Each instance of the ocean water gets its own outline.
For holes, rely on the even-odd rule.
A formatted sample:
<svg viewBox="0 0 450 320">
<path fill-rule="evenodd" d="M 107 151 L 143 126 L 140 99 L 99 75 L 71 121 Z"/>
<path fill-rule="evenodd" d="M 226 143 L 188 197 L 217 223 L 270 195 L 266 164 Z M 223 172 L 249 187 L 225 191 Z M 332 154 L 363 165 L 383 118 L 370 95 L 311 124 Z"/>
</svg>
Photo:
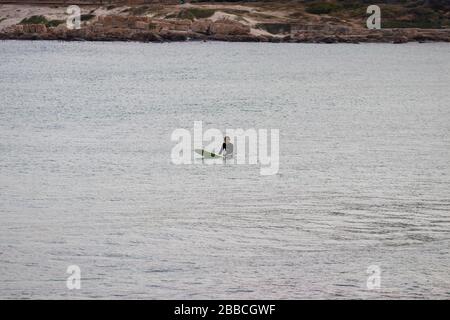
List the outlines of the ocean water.
<svg viewBox="0 0 450 320">
<path fill-rule="evenodd" d="M 0 42 L 0 298 L 125 299 L 348 299 L 450 299 L 450 46 L 446 44 L 333 44 L 170 43 L 166 44 L 4 41 Z M 178 128 L 193 129 L 194 121 L 202 121 L 204 128 L 280 129 L 280 168 L 276 175 L 261 176 L 259 165 L 207 164 L 175 165 L 171 162 L 172 132 Z M 70 264 L 81 268 L 81 290 L 69 290 L 66 285 Z M 367 286 L 370 281 L 374 276 L 380 280 L 379 287 Z M 372 276 L 368 270 L 379 270 Z"/>
</svg>

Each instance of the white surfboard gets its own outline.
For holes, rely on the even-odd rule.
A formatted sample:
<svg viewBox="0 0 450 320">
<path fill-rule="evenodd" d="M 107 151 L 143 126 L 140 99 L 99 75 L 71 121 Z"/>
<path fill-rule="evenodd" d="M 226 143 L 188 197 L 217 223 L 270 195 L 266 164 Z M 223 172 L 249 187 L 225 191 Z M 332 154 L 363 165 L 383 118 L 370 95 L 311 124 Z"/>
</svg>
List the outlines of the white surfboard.
<svg viewBox="0 0 450 320">
<path fill-rule="evenodd" d="M 203 149 L 195 149 L 194 151 L 198 154 L 202 156 L 204 159 L 208 159 L 223 158 L 223 156 L 219 154 L 217 154 L 207 151 Z"/>
</svg>

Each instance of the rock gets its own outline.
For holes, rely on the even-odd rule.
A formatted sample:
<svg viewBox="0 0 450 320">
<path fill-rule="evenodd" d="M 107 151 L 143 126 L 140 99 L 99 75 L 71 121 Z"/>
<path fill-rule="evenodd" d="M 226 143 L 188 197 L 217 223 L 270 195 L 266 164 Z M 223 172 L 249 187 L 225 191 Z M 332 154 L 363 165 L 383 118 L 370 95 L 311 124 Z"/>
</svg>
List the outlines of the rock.
<svg viewBox="0 0 450 320">
<path fill-rule="evenodd" d="M 373 33 L 375 34 L 370 34 L 365 37 L 369 40 L 367 41 L 374 42 L 378 42 L 382 40 L 383 40 L 383 35 L 379 33 Z"/>
<path fill-rule="evenodd" d="M 335 33 L 344 35 L 346 34 L 350 34 L 352 31 L 352 29 L 346 26 L 337 26 L 335 30 Z"/>
<path fill-rule="evenodd" d="M 149 28 L 154 31 L 156 32 L 167 31 L 172 29 L 172 23 L 164 20 L 158 19 L 154 19 L 150 21 L 150 25 Z"/>
<path fill-rule="evenodd" d="M 61 24 L 55 27 L 52 27 L 48 29 L 48 37 L 52 38 L 50 39 L 60 40 L 64 40 L 66 37 L 66 33 L 68 29 L 67 30 L 66 24 Z"/>
<path fill-rule="evenodd" d="M 136 21 L 135 24 L 135 28 L 137 29 L 148 30 L 149 28 L 149 23 L 147 22 L 140 21 Z"/>
<path fill-rule="evenodd" d="M 407 43 L 408 41 L 408 37 L 404 36 L 398 36 L 400 37 L 396 37 L 393 41 L 394 45 L 395 44 Z"/>
<path fill-rule="evenodd" d="M 191 25 L 191 30 L 194 32 L 204 34 L 211 34 L 211 33 L 210 29 L 213 22 L 211 20 L 207 19 L 199 19 L 201 20 L 194 21 Z"/>
<path fill-rule="evenodd" d="M 223 20 L 218 20 L 212 23 L 211 27 L 210 25 L 210 30 L 211 34 L 222 35 L 246 35 L 250 34 L 250 27 L 229 19 L 221 19 Z"/>
<path fill-rule="evenodd" d="M 124 28 L 133 27 L 136 21 L 145 21 L 146 17 L 139 17 L 140 19 L 137 17 L 128 17 L 116 15 L 112 15 L 108 16 L 99 16 L 97 20 L 93 23 L 96 24 L 103 24 L 105 27 L 110 28 Z"/>
<path fill-rule="evenodd" d="M 15 33 L 22 33 L 24 32 L 24 28 L 23 25 L 17 25 L 13 26 L 11 31 Z"/>
<path fill-rule="evenodd" d="M 100 16 L 96 19 L 91 19 L 91 24 L 83 23 L 80 30 L 68 30 L 65 24 L 61 24 L 55 27 L 47 27 L 43 24 L 28 24 L 5 27 L 0 32 L 0 39 L 39 39 L 54 40 L 58 39 L 71 41 L 75 40 L 106 41 L 163 41 L 210 40 L 253 42 L 257 41 L 266 42 L 312 42 L 331 43 L 340 42 L 349 43 L 372 42 L 385 42 L 404 43 L 410 41 L 441 41 L 450 42 L 450 29 L 420 29 L 414 28 L 370 30 L 363 28 L 353 28 L 337 23 L 329 24 L 325 26 L 292 24 L 291 33 L 279 37 L 271 35 L 254 35 L 250 33 L 250 27 L 235 20 L 229 19 L 222 19 L 215 21 L 208 19 L 189 20 L 169 19 L 155 19 L 144 16 Z"/>
<path fill-rule="evenodd" d="M 160 35 L 164 40 L 171 41 L 186 41 L 188 38 L 189 33 L 184 31 L 174 31 L 170 30 L 172 31 L 164 31 L 160 33 Z"/>
<path fill-rule="evenodd" d="M 111 16 L 112 18 L 112 27 L 115 28 L 124 28 L 128 27 L 128 21 L 126 17 L 120 16 Z"/>
<path fill-rule="evenodd" d="M 153 32 L 149 31 L 139 31 L 135 33 L 130 37 L 130 40 L 142 42 L 159 42 L 163 41 L 162 37 L 161 37 Z"/>
<path fill-rule="evenodd" d="M 101 16 L 103 17 L 99 17 L 98 22 L 102 24 L 106 27 L 112 27 L 113 23 L 112 24 L 113 18 L 112 16 Z"/>
<path fill-rule="evenodd" d="M 139 28 L 138 25 L 142 23 L 149 23 L 150 21 L 151 20 L 147 17 L 137 16 L 128 16 L 127 19 L 126 23 L 129 28 Z"/>
<path fill-rule="evenodd" d="M 292 36 L 292 39 L 296 41 L 297 42 L 308 42 L 310 38 L 308 32 L 298 32 Z"/>
<path fill-rule="evenodd" d="M 85 32 L 84 29 L 67 29 L 65 36 L 66 40 L 78 41 L 78 40 L 83 38 L 85 36 Z"/>
<path fill-rule="evenodd" d="M 130 39 L 133 35 L 134 34 L 132 30 L 133 29 L 123 28 L 113 28 L 109 29 L 106 29 L 104 33 L 106 38 L 116 40 L 126 40 Z"/>
<path fill-rule="evenodd" d="M 334 36 L 317 36 L 312 39 L 314 43 L 336 43 L 338 40 L 339 39 Z"/>
<path fill-rule="evenodd" d="M 186 32 L 191 30 L 192 21 L 190 20 L 184 19 L 186 20 L 176 20 L 172 22 L 172 30 L 181 31 L 186 31 Z"/>
<path fill-rule="evenodd" d="M 21 26 L 24 33 L 46 33 L 47 31 L 47 27 L 43 24 L 25 24 Z"/>
<path fill-rule="evenodd" d="M 249 34 L 247 35 L 232 35 L 214 34 L 216 35 L 212 35 L 208 36 L 208 39 L 213 40 L 219 41 L 236 42 L 259 42 L 260 38 L 257 36 Z"/>
<path fill-rule="evenodd" d="M 104 32 L 105 28 L 103 24 L 95 24 L 91 26 L 90 27 L 91 31 L 96 33 L 100 33 Z"/>
</svg>

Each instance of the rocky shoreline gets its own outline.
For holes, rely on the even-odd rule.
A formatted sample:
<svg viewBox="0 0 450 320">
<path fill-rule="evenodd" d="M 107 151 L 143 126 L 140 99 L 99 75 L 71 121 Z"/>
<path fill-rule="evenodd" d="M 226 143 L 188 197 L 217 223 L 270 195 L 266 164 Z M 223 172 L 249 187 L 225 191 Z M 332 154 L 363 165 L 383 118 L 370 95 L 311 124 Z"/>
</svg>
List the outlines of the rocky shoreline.
<svg viewBox="0 0 450 320">
<path fill-rule="evenodd" d="M 142 6 L 137 5 L 93 6 L 82 6 L 81 29 L 71 30 L 66 27 L 66 6 L 26 5 L 1 5 L 0 10 L 0 40 L 51 40 L 74 41 L 133 41 L 148 42 L 193 41 L 269 42 L 312 43 L 360 43 L 369 42 L 392 43 L 421 42 L 450 42 L 450 27 L 436 28 L 387 28 L 388 22 L 378 30 L 370 30 L 366 28 L 365 15 L 365 7 L 361 7 L 357 13 L 346 13 L 339 11 L 334 14 L 315 14 L 308 12 L 307 2 L 287 2 L 289 6 L 274 2 L 255 3 L 251 2 L 244 2 L 237 5 L 231 3 L 199 4 L 188 3 L 181 5 L 158 4 Z M 399 19 L 411 18 L 411 14 L 407 9 Z M 386 7 L 383 12 L 387 16 L 390 9 Z M 447 16 L 441 13 L 443 19 Z"/>
<path fill-rule="evenodd" d="M 69 30 L 64 23 L 55 27 L 48 27 L 44 24 L 19 24 L 3 29 L 0 33 L 0 39 L 29 40 L 97 41 L 128 41 L 151 42 L 180 41 L 205 41 L 209 40 L 237 42 L 276 42 L 305 43 L 359 43 L 370 42 L 393 43 L 420 42 L 450 42 L 450 29 L 383 29 L 377 30 L 359 29 L 340 26 L 326 26 L 318 27 L 291 25 L 289 34 L 280 35 L 252 34 L 249 27 L 234 20 L 224 19 L 214 21 L 207 19 L 200 19 L 195 21 L 187 20 L 179 20 L 155 19 L 139 16 L 99 16 L 93 21 L 77 30 Z"/>
</svg>

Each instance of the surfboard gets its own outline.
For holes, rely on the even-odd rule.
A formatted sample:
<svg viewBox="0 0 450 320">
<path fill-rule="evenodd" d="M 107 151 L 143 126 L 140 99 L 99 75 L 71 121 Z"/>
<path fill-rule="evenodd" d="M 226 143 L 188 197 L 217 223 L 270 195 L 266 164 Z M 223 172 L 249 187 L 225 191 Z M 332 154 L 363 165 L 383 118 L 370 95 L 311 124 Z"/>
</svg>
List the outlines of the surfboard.
<svg viewBox="0 0 450 320">
<path fill-rule="evenodd" d="M 222 158 L 224 157 L 222 155 L 209 152 L 203 149 L 195 149 L 194 151 L 198 154 L 202 156 L 205 159 Z"/>
</svg>

